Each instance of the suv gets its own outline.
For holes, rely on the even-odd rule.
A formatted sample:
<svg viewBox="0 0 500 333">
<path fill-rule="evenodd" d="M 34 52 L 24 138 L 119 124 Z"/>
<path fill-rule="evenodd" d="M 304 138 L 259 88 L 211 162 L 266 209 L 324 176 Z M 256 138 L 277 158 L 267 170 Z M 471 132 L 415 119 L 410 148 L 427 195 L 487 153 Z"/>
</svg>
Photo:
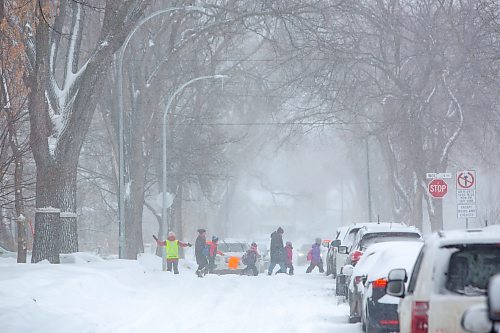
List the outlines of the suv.
<svg viewBox="0 0 500 333">
<path fill-rule="evenodd" d="M 361 227 L 357 232 L 351 247 L 349 251 L 349 255 L 346 261 L 346 264 L 356 265 L 361 256 L 368 246 L 377 243 L 391 241 L 422 240 L 421 232 L 415 227 L 400 223 L 374 223 L 373 225 Z"/>
<path fill-rule="evenodd" d="M 482 229 L 460 230 L 440 232 L 434 234 L 427 239 L 417 259 L 406 292 L 404 286 L 404 282 L 407 278 L 406 269 L 395 269 L 390 272 L 386 290 L 389 295 L 401 297 L 398 309 L 401 332 L 425 333 L 430 332 L 464 332 L 460 325 L 460 319 L 465 310 L 472 305 L 484 303 L 486 299 L 485 294 L 489 278 L 500 271 L 500 226 L 490 226 Z"/>
<path fill-rule="evenodd" d="M 366 225 L 370 225 L 375 223 L 354 223 L 347 226 L 342 226 L 337 229 L 335 240 L 334 240 L 329 244 L 326 259 L 326 276 L 332 274 L 333 278 L 336 278 L 345 262 L 347 258 L 347 254 L 343 254 L 338 251 L 339 246 L 346 246 L 350 248 L 355 236 L 359 229 Z"/>
</svg>

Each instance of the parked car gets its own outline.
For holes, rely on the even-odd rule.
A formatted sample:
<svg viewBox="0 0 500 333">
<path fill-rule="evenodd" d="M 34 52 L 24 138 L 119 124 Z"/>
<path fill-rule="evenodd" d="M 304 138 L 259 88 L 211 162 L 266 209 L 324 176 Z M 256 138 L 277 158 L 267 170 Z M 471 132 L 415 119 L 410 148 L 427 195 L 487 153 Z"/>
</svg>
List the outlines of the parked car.
<svg viewBox="0 0 500 333">
<path fill-rule="evenodd" d="M 487 291 L 487 300 L 486 304 L 479 304 L 469 307 L 462 316 L 461 325 L 464 330 L 471 333 L 500 333 L 500 274 L 497 274 L 489 279 Z"/>
<path fill-rule="evenodd" d="M 361 317 L 362 325 L 366 332 L 399 332 L 399 323 L 397 310 L 399 299 L 386 294 L 385 288 L 387 283 L 390 270 L 397 267 L 404 267 L 407 271 L 411 271 L 423 245 L 423 241 L 405 241 L 403 242 L 389 242 L 372 245 L 383 247 L 378 258 L 373 267 L 369 272 L 364 283 L 364 291 L 362 295 L 361 310 Z"/>
<path fill-rule="evenodd" d="M 250 247 L 248 243 L 242 240 L 232 239 L 225 239 L 219 240 L 218 247 L 218 251 L 224 253 L 224 256 L 217 255 L 215 259 L 216 270 L 222 270 L 229 269 L 229 262 L 237 261 L 238 263 L 237 269 L 242 269 L 245 267 L 240 260 L 243 255 Z M 239 259 L 231 259 L 235 257 Z"/>
<path fill-rule="evenodd" d="M 404 280 L 408 277 L 406 269 L 395 269 L 390 272 L 386 290 L 389 295 L 401 297 L 398 309 L 401 332 L 412 332 L 416 333 L 431 332 L 464 332 L 460 324 L 460 319 L 467 308 L 475 304 L 483 304 L 486 300 L 486 291 L 489 278 L 495 274 L 500 273 L 500 226 L 492 226 L 481 229 L 475 229 L 438 232 L 427 239 L 416 261 L 406 290 L 404 286 Z"/>
<path fill-rule="evenodd" d="M 362 321 L 364 327 L 367 322 L 368 317 L 370 331 L 379 331 L 388 329 L 392 331 L 398 327 L 397 322 L 397 298 L 389 296 L 385 297 L 385 286 L 387 282 L 387 275 L 392 268 L 404 266 L 405 267 L 412 268 L 420 249 L 423 245 L 423 241 L 406 241 L 396 242 L 385 242 L 371 245 L 366 250 L 359 262 L 354 268 L 349 284 L 348 298 L 350 309 L 349 322 L 357 322 Z"/>
<path fill-rule="evenodd" d="M 364 252 L 368 246 L 377 243 L 392 241 L 408 241 L 423 240 L 420 232 L 417 228 L 401 223 L 371 223 L 373 224 L 363 226 L 357 230 L 352 245 L 349 250 L 347 246 L 339 246 L 338 253 L 347 255 L 346 263 L 337 277 L 336 282 L 336 296 L 348 296 L 347 291 L 350 280 L 350 276 L 345 271 L 345 267 L 347 266 L 349 270 L 360 260 Z"/>
<path fill-rule="evenodd" d="M 332 275 L 334 279 L 340 273 L 341 269 L 344 265 L 347 258 L 347 253 L 338 253 L 339 246 L 346 246 L 350 248 L 357 232 L 360 228 L 366 225 L 375 224 L 373 223 L 354 223 L 346 226 L 342 226 L 337 229 L 336 235 L 334 240 L 330 243 L 326 257 L 326 275 Z"/>
<path fill-rule="evenodd" d="M 369 246 L 376 243 L 391 241 L 396 241 L 415 240 L 422 239 L 422 233 L 415 227 L 397 223 L 381 224 L 377 223 L 369 226 L 364 226 L 358 230 L 352 245 L 349 251 L 349 255 L 345 263 L 355 266 L 363 254 L 363 251 Z"/>
</svg>

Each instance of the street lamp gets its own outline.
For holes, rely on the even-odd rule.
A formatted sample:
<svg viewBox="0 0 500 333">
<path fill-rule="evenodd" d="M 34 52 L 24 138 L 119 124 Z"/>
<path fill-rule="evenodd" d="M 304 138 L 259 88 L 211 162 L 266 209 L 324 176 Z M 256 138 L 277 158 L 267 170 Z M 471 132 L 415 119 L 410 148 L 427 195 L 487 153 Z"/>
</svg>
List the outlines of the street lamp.
<svg viewBox="0 0 500 333">
<path fill-rule="evenodd" d="M 162 144 L 162 222 L 160 226 L 160 230 L 161 239 L 165 239 L 164 230 L 165 232 L 165 227 L 169 229 L 167 214 L 167 146 L 167 121 L 170 107 L 172 103 L 178 94 L 182 92 L 184 88 L 193 83 L 201 80 L 210 79 L 223 79 L 228 77 L 225 75 L 212 75 L 208 76 L 201 76 L 190 80 L 185 83 L 178 88 L 170 97 L 166 105 L 163 116 Z M 165 260 L 162 260 L 162 267 L 164 271 L 166 269 L 165 264 Z"/>
<path fill-rule="evenodd" d="M 151 19 L 161 14 L 179 10 L 192 11 L 203 11 L 203 7 L 187 6 L 185 7 L 171 7 L 156 11 L 141 20 L 127 36 L 123 44 L 120 49 L 118 56 L 117 77 L 117 91 L 119 118 L 119 180 L 118 184 L 119 200 L 119 258 L 125 258 L 125 222 L 124 215 L 125 202 L 124 161 L 124 147 L 123 108 L 123 86 L 122 67 L 125 50 L 131 38 L 138 28 Z"/>
</svg>

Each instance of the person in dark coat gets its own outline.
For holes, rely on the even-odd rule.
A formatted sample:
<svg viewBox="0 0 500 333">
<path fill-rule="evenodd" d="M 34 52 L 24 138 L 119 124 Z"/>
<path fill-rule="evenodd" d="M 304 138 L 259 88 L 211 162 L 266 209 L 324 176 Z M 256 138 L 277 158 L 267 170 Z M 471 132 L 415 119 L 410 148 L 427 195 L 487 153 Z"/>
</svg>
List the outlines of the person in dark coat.
<svg viewBox="0 0 500 333">
<path fill-rule="evenodd" d="M 275 266 L 279 264 L 280 268 L 276 273 L 286 273 L 285 260 L 285 255 L 284 251 L 283 238 L 282 238 L 284 231 L 280 226 L 278 229 L 271 234 L 270 255 L 270 263 L 268 271 L 268 275 L 271 275 Z"/>
<path fill-rule="evenodd" d="M 207 246 L 206 241 L 206 229 L 198 229 L 198 236 L 195 243 L 195 255 L 198 266 L 196 273 L 198 277 L 203 277 L 207 272 L 208 267 L 208 263 L 206 249 Z"/>
<path fill-rule="evenodd" d="M 310 273 L 316 267 L 318 267 L 320 273 L 324 272 L 322 259 L 321 256 L 321 251 L 320 247 L 321 243 L 321 239 L 320 238 L 316 238 L 315 242 L 312 246 L 311 251 L 310 249 L 311 255 L 311 262 L 309 266 L 306 270 L 306 273 Z"/>
<path fill-rule="evenodd" d="M 247 250 L 242 261 L 246 266 L 243 270 L 241 274 L 244 275 L 248 275 L 251 271 L 253 276 L 257 276 L 258 274 L 258 270 L 256 266 L 256 263 L 260 255 L 257 250 L 257 244 L 253 241 L 249 250 Z"/>
</svg>

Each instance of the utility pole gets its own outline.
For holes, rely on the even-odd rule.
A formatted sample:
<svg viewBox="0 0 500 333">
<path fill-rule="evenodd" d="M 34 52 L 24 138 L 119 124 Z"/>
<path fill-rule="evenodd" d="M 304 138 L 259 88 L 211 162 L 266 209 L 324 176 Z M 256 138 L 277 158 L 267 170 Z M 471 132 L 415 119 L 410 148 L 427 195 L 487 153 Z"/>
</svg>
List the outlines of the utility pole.
<svg viewBox="0 0 500 333">
<path fill-rule="evenodd" d="M 372 208 L 371 191 L 370 170 L 369 146 L 369 136 L 367 136 L 366 141 L 366 160 L 367 180 L 367 185 L 368 205 L 368 222 L 371 222 L 372 218 Z"/>
</svg>

